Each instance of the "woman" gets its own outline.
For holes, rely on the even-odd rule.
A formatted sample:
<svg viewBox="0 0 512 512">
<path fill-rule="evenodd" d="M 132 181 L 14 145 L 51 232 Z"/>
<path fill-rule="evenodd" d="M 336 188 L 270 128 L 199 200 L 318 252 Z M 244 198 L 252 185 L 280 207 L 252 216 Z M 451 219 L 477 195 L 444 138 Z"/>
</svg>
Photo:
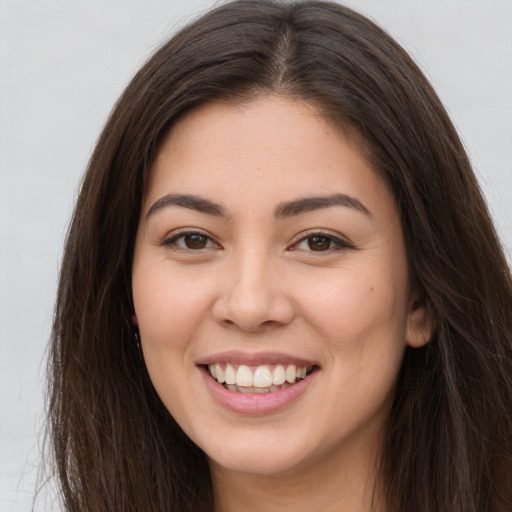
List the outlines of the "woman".
<svg viewBox="0 0 512 512">
<path fill-rule="evenodd" d="M 511 274 L 462 145 L 434 91 L 405 52 L 379 28 L 355 12 L 335 4 L 312 2 L 289 4 L 236 1 L 209 12 L 165 44 L 136 75 L 116 105 L 91 158 L 71 224 L 62 267 L 51 353 L 51 435 L 64 504 L 68 511 L 209 510 L 507 511 L 512 507 L 512 327 L 509 313 L 512 300 Z"/>
</svg>

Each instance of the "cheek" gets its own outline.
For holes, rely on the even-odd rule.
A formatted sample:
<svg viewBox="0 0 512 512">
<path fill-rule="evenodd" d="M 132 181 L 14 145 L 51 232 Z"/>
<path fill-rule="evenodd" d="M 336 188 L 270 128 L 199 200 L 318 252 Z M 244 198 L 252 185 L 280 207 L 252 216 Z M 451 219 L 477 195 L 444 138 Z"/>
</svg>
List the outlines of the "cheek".
<svg viewBox="0 0 512 512">
<path fill-rule="evenodd" d="M 305 306 L 310 312 L 310 322 L 315 324 L 316 331 L 320 333 L 330 354 L 327 366 L 331 389 L 338 390 L 333 398 L 332 410 L 339 410 L 344 422 L 350 415 L 357 417 L 364 415 L 369 417 L 373 414 L 387 410 L 404 353 L 407 314 L 406 281 L 398 275 L 386 276 L 379 272 L 374 274 L 358 272 L 348 275 L 325 286 L 322 296 L 318 293 L 316 299 Z"/>
<path fill-rule="evenodd" d="M 305 283 L 302 306 L 305 316 L 321 330 L 326 339 L 357 348 L 362 343 L 368 342 L 374 338 L 395 338 L 405 334 L 407 303 L 405 289 L 405 280 L 397 276 L 394 280 L 391 274 L 387 275 L 380 272 L 365 272 L 341 271 L 337 277 L 319 281 L 323 284 L 316 286 L 315 293 L 304 293 L 312 287 Z"/>
<path fill-rule="evenodd" d="M 200 324 L 205 312 L 209 306 L 210 300 L 206 284 L 193 276 L 188 276 L 181 272 L 172 272 L 164 265 L 153 267 L 146 271 L 134 272 L 133 281 L 133 299 L 142 338 L 150 342 L 171 348 L 176 345 L 188 341 L 191 335 L 192 329 Z"/>
<path fill-rule="evenodd" d="M 183 390 L 182 384 L 196 368 L 192 365 L 194 340 L 206 315 L 209 305 L 209 297 L 205 283 L 198 283 L 194 277 L 182 272 L 175 272 L 164 262 L 144 268 L 141 266 L 135 267 L 132 278 L 133 298 L 138 321 L 144 360 L 152 382 L 157 392 L 169 411 L 178 414 L 187 408 L 186 401 L 187 396 L 177 391 Z"/>
<path fill-rule="evenodd" d="M 138 319 L 143 355 L 148 372 L 155 388 L 168 410 L 179 411 L 185 406 L 182 395 L 176 392 L 195 369 L 193 362 L 194 352 L 194 341 L 207 317 L 210 299 L 205 282 L 200 284 L 193 276 L 187 276 L 182 272 L 170 272 L 168 265 L 162 264 L 143 271 L 140 267 L 133 275 L 133 294 L 135 310 Z"/>
</svg>

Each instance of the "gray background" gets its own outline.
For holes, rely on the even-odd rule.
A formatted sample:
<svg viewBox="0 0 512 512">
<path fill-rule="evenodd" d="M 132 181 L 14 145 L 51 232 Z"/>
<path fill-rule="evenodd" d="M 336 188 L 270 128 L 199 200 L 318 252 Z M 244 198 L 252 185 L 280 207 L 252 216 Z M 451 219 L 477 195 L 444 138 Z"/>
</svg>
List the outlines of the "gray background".
<svg viewBox="0 0 512 512">
<path fill-rule="evenodd" d="M 166 36 L 214 2 L 210 1 L 137 0 L 0 0 L 0 307 L 0 512 L 30 510 L 40 458 L 43 409 L 44 353 L 49 334 L 56 281 L 63 240 L 80 177 L 109 110 L 131 76 Z M 510 258 L 512 242 L 512 0 L 352 0 L 345 3 L 369 15 L 391 32 L 412 54 L 429 77 L 447 107 L 467 147 Z M 41 494 L 34 510 L 57 510 L 50 487 Z"/>
</svg>

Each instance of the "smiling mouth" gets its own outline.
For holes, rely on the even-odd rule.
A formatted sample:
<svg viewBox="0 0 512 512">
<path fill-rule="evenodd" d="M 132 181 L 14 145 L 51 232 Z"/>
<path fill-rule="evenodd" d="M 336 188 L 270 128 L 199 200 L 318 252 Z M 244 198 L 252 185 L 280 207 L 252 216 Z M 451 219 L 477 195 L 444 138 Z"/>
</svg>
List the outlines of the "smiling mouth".
<svg viewBox="0 0 512 512">
<path fill-rule="evenodd" d="M 283 364 L 252 366 L 229 363 L 218 363 L 207 365 L 207 370 L 211 377 L 230 391 L 239 393 L 256 394 L 272 393 L 292 386 L 304 379 L 313 371 L 314 366 L 297 366 L 293 364 Z"/>
</svg>

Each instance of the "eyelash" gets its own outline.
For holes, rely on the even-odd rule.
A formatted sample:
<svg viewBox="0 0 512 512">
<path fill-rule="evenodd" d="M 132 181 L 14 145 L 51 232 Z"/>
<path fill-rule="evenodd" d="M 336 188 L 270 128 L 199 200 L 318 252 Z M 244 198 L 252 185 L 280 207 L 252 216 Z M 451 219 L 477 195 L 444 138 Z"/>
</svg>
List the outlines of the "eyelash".
<svg viewBox="0 0 512 512">
<path fill-rule="evenodd" d="M 314 230 L 302 234 L 301 238 L 290 246 L 289 251 L 302 250 L 309 252 L 328 253 L 336 251 L 341 251 L 349 249 L 356 249 L 353 245 L 347 241 L 326 232 Z M 162 245 L 174 250 L 182 250 L 196 252 L 214 247 L 221 248 L 220 244 L 216 242 L 207 234 L 201 231 L 184 228 L 176 232 L 170 237 L 163 241 Z M 198 247 L 194 248 L 180 245 L 178 242 L 181 238 L 185 244 L 186 237 L 192 237 L 195 236 L 200 237 L 205 241 L 206 245 L 202 247 Z M 317 251 L 311 247 L 310 242 L 313 238 L 321 239 L 328 242 L 328 247 Z M 308 249 L 301 249 L 299 246 L 303 243 L 308 243 Z"/>
<path fill-rule="evenodd" d="M 312 230 L 302 234 L 301 238 L 291 246 L 289 250 L 303 250 L 314 253 L 314 252 L 323 253 L 330 253 L 336 251 L 341 251 L 349 249 L 354 249 L 355 247 L 349 242 L 328 232 Z M 326 240 L 330 243 L 328 249 L 317 251 L 311 248 L 309 241 L 315 238 Z M 305 243 L 308 245 L 308 249 L 300 249 L 299 245 Z"/>
<path fill-rule="evenodd" d="M 200 250 L 207 249 L 211 248 L 213 246 L 217 248 L 221 246 L 215 242 L 209 235 L 201 231 L 197 230 L 192 230 L 184 228 L 174 233 L 171 237 L 165 239 L 162 243 L 162 245 L 174 250 L 196 251 L 199 252 Z M 206 240 L 206 247 L 194 248 L 179 245 L 178 242 L 182 238 L 184 242 L 187 237 L 192 237 L 195 236 L 201 237 Z"/>
</svg>

